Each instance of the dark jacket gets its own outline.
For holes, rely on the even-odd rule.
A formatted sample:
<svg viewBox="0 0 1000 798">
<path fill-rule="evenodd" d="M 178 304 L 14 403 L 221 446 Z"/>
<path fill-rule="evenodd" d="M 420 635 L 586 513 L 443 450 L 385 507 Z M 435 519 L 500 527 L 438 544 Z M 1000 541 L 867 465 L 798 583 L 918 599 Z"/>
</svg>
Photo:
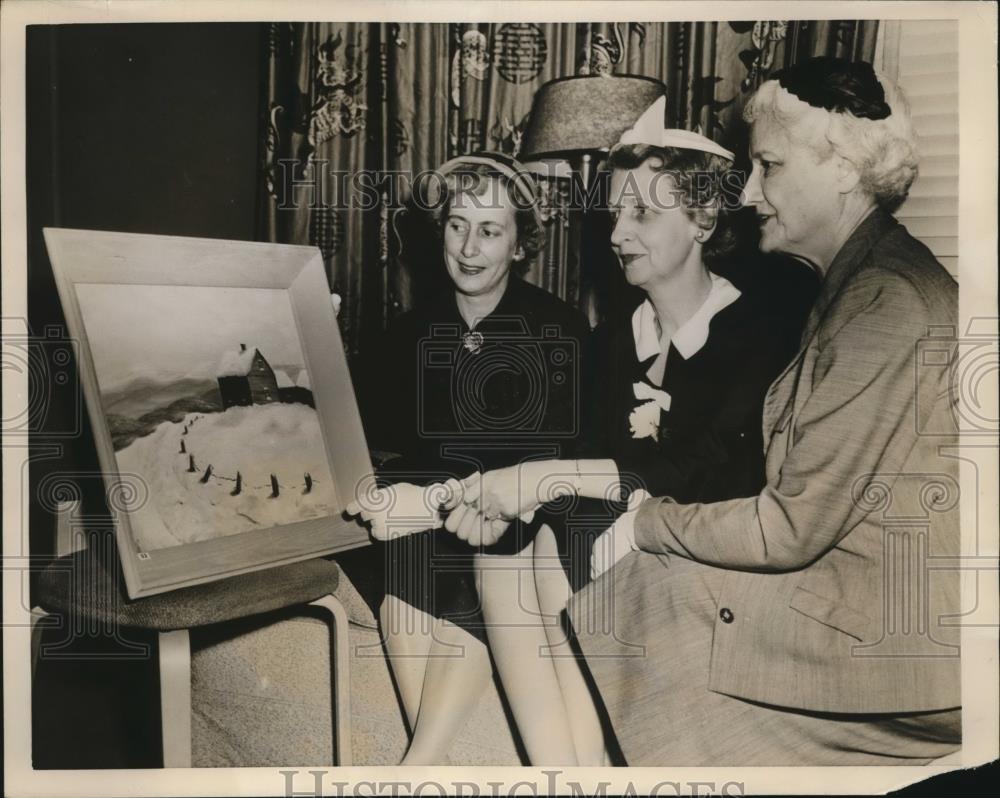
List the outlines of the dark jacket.
<svg viewBox="0 0 1000 798">
<path fill-rule="evenodd" d="M 368 361 L 370 377 L 362 410 L 371 447 L 403 455 L 392 462 L 390 470 L 425 470 L 429 481 L 445 473 L 463 478 L 476 469 L 503 467 L 528 458 L 573 456 L 581 425 L 580 390 L 583 345 L 589 329 L 583 315 L 549 293 L 512 276 L 497 308 L 479 323 L 471 335 L 451 293 L 402 315 L 392 324 L 379 353 Z"/>
<path fill-rule="evenodd" d="M 648 381 L 645 375 L 653 359 L 638 361 L 629 317 L 597 329 L 593 336 L 587 359 L 588 413 L 583 445 L 586 456 L 613 458 L 627 484 L 644 488 L 654 496 L 670 495 L 683 502 L 716 500 L 756 494 L 764 484 L 763 443 L 760 424 L 764 396 L 768 386 L 794 356 L 813 295 L 810 282 L 798 296 L 780 296 L 760 284 L 744 284 L 740 297 L 713 316 L 705 345 L 686 360 L 673 345 L 669 350 L 662 389 L 671 396 L 670 411 L 661 413 L 659 438 L 634 438 L 629 425 L 629 414 L 641 402 L 634 397 L 633 383 Z"/>
</svg>

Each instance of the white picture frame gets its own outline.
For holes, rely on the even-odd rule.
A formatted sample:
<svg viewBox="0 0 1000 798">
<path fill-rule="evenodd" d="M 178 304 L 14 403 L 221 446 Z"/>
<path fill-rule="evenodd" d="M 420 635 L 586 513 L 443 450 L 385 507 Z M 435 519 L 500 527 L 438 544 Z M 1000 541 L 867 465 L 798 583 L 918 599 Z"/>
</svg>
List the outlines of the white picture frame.
<svg viewBox="0 0 1000 798">
<path fill-rule="evenodd" d="M 319 250 L 313 247 L 46 227 L 44 236 L 70 334 L 78 343 L 78 369 L 104 480 L 128 596 L 138 598 L 349 549 L 369 543 L 367 528 L 344 514 L 344 509 L 373 473 L 354 391 Z M 287 295 L 298 343 L 308 379 L 333 486 L 323 507 L 331 510 L 326 515 L 256 528 L 150 550 L 137 539 L 141 493 L 124 483 L 138 475 L 121 472 L 102 398 L 102 388 L 78 289 L 107 286 L 180 287 L 207 289 L 278 289 Z"/>
</svg>

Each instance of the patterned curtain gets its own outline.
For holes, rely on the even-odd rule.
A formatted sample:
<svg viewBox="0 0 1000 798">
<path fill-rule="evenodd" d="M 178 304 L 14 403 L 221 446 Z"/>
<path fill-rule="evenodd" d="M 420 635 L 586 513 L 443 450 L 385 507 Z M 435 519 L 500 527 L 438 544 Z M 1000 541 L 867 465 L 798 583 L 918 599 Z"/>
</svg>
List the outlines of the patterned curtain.
<svg viewBox="0 0 1000 798">
<path fill-rule="evenodd" d="M 437 254 L 430 240 L 415 244 L 400 213 L 413 177 L 456 155 L 486 148 L 518 156 L 534 93 L 548 80 L 569 75 L 607 73 L 652 76 L 668 85 L 668 123 L 701 132 L 740 152 L 747 146 L 739 115 L 748 96 L 775 69 L 810 55 L 827 54 L 870 60 L 874 54 L 876 22 L 835 21 L 531 24 L 272 23 L 266 26 L 259 238 L 263 240 L 319 246 L 324 258 L 331 287 L 344 298 L 340 322 L 349 355 L 356 355 L 392 318 L 419 300 L 422 285 L 431 285 Z M 579 218 L 566 212 L 561 180 L 543 184 L 550 244 L 530 266 L 526 278 L 592 311 L 596 282 L 581 264 Z"/>
</svg>

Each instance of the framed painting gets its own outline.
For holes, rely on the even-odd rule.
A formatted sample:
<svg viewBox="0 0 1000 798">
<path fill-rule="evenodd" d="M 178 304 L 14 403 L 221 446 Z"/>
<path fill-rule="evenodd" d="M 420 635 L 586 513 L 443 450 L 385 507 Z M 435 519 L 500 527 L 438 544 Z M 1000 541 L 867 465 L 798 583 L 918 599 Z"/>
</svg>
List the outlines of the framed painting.
<svg viewBox="0 0 1000 798">
<path fill-rule="evenodd" d="M 79 371 L 107 493 L 128 594 L 135 598 L 365 545 L 368 530 L 342 512 L 373 471 L 319 250 L 300 246 L 49 228 L 44 233 L 69 331 L 79 343 Z"/>
</svg>

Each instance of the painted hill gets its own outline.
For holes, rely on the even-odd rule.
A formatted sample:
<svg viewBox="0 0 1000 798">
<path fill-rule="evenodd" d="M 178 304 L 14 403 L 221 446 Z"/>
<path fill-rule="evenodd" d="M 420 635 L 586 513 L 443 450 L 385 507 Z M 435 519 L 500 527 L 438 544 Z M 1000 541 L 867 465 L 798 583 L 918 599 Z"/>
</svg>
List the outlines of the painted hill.
<svg viewBox="0 0 1000 798">
<path fill-rule="evenodd" d="M 162 421 L 151 434 L 136 440 L 116 455 L 121 472 L 140 476 L 148 489 L 148 500 L 130 513 L 139 549 L 146 551 L 326 516 L 340 511 L 316 411 L 303 404 L 274 404 L 233 408 L 211 414 L 188 414 L 178 421 Z M 272 499 L 271 473 L 279 480 L 279 496 Z M 233 496 L 237 470 L 241 475 L 241 491 Z M 208 481 L 200 482 L 208 465 L 213 467 Z M 189 472 L 189 455 L 195 458 L 196 472 Z M 313 484 L 307 492 L 304 474 L 309 473 Z M 179 444 L 183 438 L 188 454 L 181 454 Z M 185 423 L 190 431 L 182 435 Z"/>
<path fill-rule="evenodd" d="M 156 409 L 165 407 L 179 399 L 201 396 L 210 390 L 217 390 L 217 381 L 213 378 L 184 378 L 165 382 L 145 378 L 139 378 L 116 390 L 102 394 L 102 405 L 106 414 L 135 419 Z"/>
<path fill-rule="evenodd" d="M 151 433 L 163 422 L 179 422 L 191 413 L 215 413 L 222 409 L 221 397 L 217 386 L 212 386 L 199 395 L 178 398 L 166 405 L 152 410 L 135 419 L 122 415 L 107 413 L 106 415 L 112 439 L 113 448 L 118 451 L 127 447 L 135 440 Z"/>
</svg>

